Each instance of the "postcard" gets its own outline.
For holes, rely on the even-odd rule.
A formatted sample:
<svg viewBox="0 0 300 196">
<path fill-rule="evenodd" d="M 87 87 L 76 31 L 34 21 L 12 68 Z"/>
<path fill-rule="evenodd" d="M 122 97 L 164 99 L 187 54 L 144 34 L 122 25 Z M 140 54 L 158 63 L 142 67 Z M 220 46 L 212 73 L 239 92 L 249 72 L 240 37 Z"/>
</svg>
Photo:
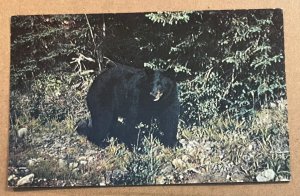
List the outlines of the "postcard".
<svg viewBox="0 0 300 196">
<path fill-rule="evenodd" d="M 189 11 L 172 12 L 54 15 L 23 15 L 11 17 L 10 114 L 8 180 L 9 187 L 125 186 L 216 183 L 283 182 L 291 180 L 285 67 L 283 20 L 282 9 L 254 9 L 247 10 Z"/>
</svg>

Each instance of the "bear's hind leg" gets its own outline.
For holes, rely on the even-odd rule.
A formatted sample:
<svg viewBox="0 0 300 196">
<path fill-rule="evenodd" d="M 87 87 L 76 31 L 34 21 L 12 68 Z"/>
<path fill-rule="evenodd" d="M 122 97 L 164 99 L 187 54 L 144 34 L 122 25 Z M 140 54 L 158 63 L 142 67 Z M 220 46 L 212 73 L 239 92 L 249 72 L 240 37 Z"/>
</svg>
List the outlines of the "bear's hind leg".
<svg viewBox="0 0 300 196">
<path fill-rule="evenodd" d="M 92 129 L 88 132 L 87 136 L 88 140 L 89 140 L 99 146 L 101 146 L 105 145 L 105 144 L 104 140 L 107 138 L 111 128 L 112 128 L 113 118 L 112 112 L 108 109 L 105 109 L 101 108 L 101 110 L 97 110 L 93 113 L 91 114 L 92 118 Z"/>
</svg>

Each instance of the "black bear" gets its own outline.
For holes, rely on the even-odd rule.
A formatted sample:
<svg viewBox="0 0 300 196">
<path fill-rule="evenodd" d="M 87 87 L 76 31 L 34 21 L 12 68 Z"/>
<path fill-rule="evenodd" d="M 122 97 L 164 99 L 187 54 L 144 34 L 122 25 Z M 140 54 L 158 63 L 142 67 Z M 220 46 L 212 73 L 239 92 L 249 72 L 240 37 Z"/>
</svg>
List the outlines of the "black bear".
<svg viewBox="0 0 300 196">
<path fill-rule="evenodd" d="M 91 115 L 90 129 L 86 133 L 88 139 L 94 143 L 101 146 L 105 138 L 112 133 L 120 118 L 124 120 L 124 127 L 119 135 L 124 138 L 130 143 L 133 143 L 136 138 L 137 134 L 135 127 L 139 122 L 149 124 L 152 119 L 157 119 L 159 128 L 163 134 L 159 137 L 164 146 L 173 147 L 177 144 L 177 131 L 179 112 L 179 105 L 177 83 L 169 77 L 165 76 L 163 72 L 159 71 L 148 71 L 119 64 L 109 61 L 109 68 L 96 77 L 89 90 L 87 96 L 87 105 Z"/>
</svg>

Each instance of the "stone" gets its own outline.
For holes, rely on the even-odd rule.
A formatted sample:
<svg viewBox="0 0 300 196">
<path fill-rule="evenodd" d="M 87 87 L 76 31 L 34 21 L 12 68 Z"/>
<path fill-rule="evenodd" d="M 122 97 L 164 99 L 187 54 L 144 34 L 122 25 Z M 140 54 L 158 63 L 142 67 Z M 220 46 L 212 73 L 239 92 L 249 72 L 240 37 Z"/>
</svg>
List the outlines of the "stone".
<svg viewBox="0 0 300 196">
<path fill-rule="evenodd" d="M 8 181 L 9 181 L 13 180 L 16 176 L 13 174 L 8 177 Z"/>
<path fill-rule="evenodd" d="M 69 163 L 69 168 L 72 169 L 77 168 L 78 167 L 78 163 L 76 162 L 72 162 L 74 163 Z"/>
<path fill-rule="evenodd" d="M 81 160 L 80 163 L 80 165 L 86 165 L 87 163 L 87 161 L 85 160 Z"/>
<path fill-rule="evenodd" d="M 92 156 L 88 158 L 88 162 L 92 162 L 95 161 L 95 157 L 92 157 Z"/>
<path fill-rule="evenodd" d="M 259 182 L 266 182 L 274 180 L 276 174 L 275 173 L 272 169 L 267 169 L 260 173 L 256 176 L 256 180 Z"/>
<path fill-rule="evenodd" d="M 166 184 L 166 181 L 164 176 L 158 176 L 158 178 L 157 176 L 155 180 L 156 184 L 160 184 L 161 185 Z"/>
<path fill-rule="evenodd" d="M 84 156 L 82 156 L 77 159 L 80 161 L 82 161 L 88 159 Z"/>
<path fill-rule="evenodd" d="M 27 136 L 28 130 L 27 128 L 22 128 L 17 131 L 17 135 L 20 139 L 21 138 L 25 137 L 26 134 Z"/>
<path fill-rule="evenodd" d="M 29 166 L 31 166 L 31 167 L 35 165 L 37 161 L 36 159 L 30 159 L 27 161 Z"/>
<path fill-rule="evenodd" d="M 76 168 L 72 170 L 73 173 L 77 173 L 81 170 L 78 168 Z"/>
<path fill-rule="evenodd" d="M 177 158 L 173 160 L 172 163 L 172 164 L 176 169 L 181 168 L 181 169 L 185 167 L 186 165 L 186 163 L 182 160 Z"/>
<path fill-rule="evenodd" d="M 187 144 L 187 141 L 185 139 L 181 139 L 180 138 L 179 143 L 181 143 L 184 148 Z"/>
<path fill-rule="evenodd" d="M 24 177 L 19 180 L 18 179 L 17 186 L 22 186 L 23 185 L 32 183 L 34 178 L 34 174 L 32 174 L 34 173 L 30 174 Z"/>
<path fill-rule="evenodd" d="M 67 163 L 65 160 L 61 159 L 59 159 L 58 162 L 59 168 L 63 168 L 66 167 Z"/>
</svg>

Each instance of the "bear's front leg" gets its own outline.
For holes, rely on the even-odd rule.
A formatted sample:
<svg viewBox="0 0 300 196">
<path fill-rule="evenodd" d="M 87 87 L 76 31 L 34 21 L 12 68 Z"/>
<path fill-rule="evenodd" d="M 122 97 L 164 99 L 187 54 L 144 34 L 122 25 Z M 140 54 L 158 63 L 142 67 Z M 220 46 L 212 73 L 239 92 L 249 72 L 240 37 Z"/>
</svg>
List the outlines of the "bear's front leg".
<svg viewBox="0 0 300 196">
<path fill-rule="evenodd" d="M 166 146 L 168 147 L 172 147 L 176 146 L 178 141 L 177 138 L 177 134 L 179 118 L 179 106 L 177 102 L 176 102 L 172 104 L 165 110 L 163 111 L 159 117 L 159 127 L 162 132 L 163 132 L 163 136 L 160 138 L 162 143 Z"/>
</svg>

